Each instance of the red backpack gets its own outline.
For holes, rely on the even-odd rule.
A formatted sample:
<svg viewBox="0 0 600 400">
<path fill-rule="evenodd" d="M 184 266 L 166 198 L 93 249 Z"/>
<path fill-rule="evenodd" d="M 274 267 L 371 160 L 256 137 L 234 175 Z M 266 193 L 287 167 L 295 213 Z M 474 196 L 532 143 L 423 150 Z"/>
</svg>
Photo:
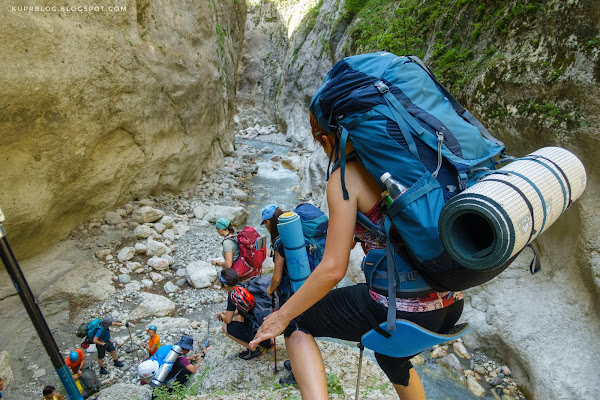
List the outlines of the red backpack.
<svg viewBox="0 0 600 400">
<path fill-rule="evenodd" d="M 241 279 L 245 280 L 246 279 L 257 275 L 262 274 L 262 264 L 266 257 L 266 239 L 264 236 L 260 236 L 256 230 L 251 226 L 247 226 L 233 236 L 233 239 L 238 242 L 240 254 L 237 260 L 233 262 L 232 268 L 237 272 Z"/>
</svg>

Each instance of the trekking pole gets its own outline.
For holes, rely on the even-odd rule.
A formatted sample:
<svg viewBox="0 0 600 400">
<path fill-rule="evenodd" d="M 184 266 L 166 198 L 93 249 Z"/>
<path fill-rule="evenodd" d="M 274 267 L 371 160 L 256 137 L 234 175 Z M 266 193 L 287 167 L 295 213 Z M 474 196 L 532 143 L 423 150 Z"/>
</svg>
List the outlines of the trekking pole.
<svg viewBox="0 0 600 400">
<path fill-rule="evenodd" d="M 133 341 L 132 336 L 130 329 L 130 328 L 127 323 L 127 326 L 126 326 L 129 333 L 131 344 L 134 349 L 135 353 L 135 357 L 139 365 L 140 361 L 138 351 L 138 349 L 136 345 L 135 345 Z"/>
<path fill-rule="evenodd" d="M 52 334 L 20 267 L 12 251 L 6 238 L 6 234 L 2 225 L 5 217 L 0 209 L 0 257 L 14 286 L 45 349 L 59 378 L 67 392 L 69 399 L 74 400 L 83 400 L 69 369 L 66 365 Z"/>
<path fill-rule="evenodd" d="M 206 349 L 209 345 L 209 339 L 210 327 L 210 323 L 211 319 L 209 316 L 208 320 L 207 335 L 205 345 L 205 347 Z"/>
<path fill-rule="evenodd" d="M 272 373 L 276 374 L 278 372 L 277 369 L 276 347 L 276 337 L 274 337 L 273 340 L 274 358 L 274 372 Z M 272 312 L 275 312 L 275 293 L 273 293 L 272 302 Z"/>
<path fill-rule="evenodd" d="M 359 392 L 360 378 L 362 366 L 362 362 L 364 347 L 360 341 L 357 345 L 360 350 L 359 361 L 356 390 L 355 395 L 355 400 L 359 400 Z"/>
</svg>

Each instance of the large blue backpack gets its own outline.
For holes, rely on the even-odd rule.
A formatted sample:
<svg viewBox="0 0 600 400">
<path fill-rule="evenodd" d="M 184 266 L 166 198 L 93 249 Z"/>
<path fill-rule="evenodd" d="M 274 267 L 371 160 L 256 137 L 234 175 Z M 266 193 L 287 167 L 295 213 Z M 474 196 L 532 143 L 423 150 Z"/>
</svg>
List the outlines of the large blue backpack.
<svg viewBox="0 0 600 400">
<path fill-rule="evenodd" d="M 311 273 L 316 268 L 321 261 L 323 256 L 327 234 L 328 224 L 328 217 L 317 207 L 308 203 L 302 203 L 295 208 L 294 212 L 298 214 L 301 221 L 309 265 Z M 281 304 L 292 295 L 292 291 L 290 283 L 289 274 L 284 274 L 278 290 Z M 275 251 L 279 251 L 281 245 L 281 238 L 277 238 L 274 244 Z"/>
<path fill-rule="evenodd" d="M 435 78 L 432 73 L 416 56 L 401 57 L 385 52 L 346 57 L 332 68 L 311 100 L 310 111 L 324 129 L 336 133 L 340 151 L 334 157 L 341 170 L 341 181 L 344 199 L 348 199 L 345 183 L 346 143 L 350 141 L 363 165 L 380 186 L 383 193 L 386 188 L 379 178 L 386 172 L 408 189 L 387 208 L 384 232 L 368 223 L 365 216 L 358 216 L 356 220 L 387 244 L 386 250 L 371 256 L 365 273 L 370 288 L 390 297 L 390 303 L 395 302 L 396 294 L 403 297 L 413 297 L 436 290 L 443 291 L 461 290 L 486 282 L 504 270 L 514 257 L 501 267 L 491 270 L 477 270 L 465 268 L 450 257 L 444 248 L 438 232 L 438 221 L 442 207 L 448 200 L 477 181 L 495 167 L 494 156 L 504 156 L 504 145 L 490 134 Z M 393 225 L 405 244 L 401 249 L 389 240 L 389 230 Z M 390 307 L 388 318 L 391 322 L 394 309 Z"/>
</svg>

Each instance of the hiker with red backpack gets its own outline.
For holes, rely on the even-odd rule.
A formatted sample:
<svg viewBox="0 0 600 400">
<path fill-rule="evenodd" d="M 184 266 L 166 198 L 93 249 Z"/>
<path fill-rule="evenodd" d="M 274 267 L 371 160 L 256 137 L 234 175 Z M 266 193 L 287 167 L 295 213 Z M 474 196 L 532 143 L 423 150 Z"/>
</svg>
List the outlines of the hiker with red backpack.
<svg viewBox="0 0 600 400">
<path fill-rule="evenodd" d="M 270 314 L 270 299 L 266 294 L 266 283 L 263 288 L 264 292 L 262 308 L 259 316 L 258 307 L 255 309 L 256 301 L 255 296 L 246 288 L 240 285 L 240 279 L 238 274 L 233 269 L 223 269 L 219 277 L 221 285 L 228 293 L 227 307 L 225 311 L 217 312 L 216 317 L 218 320 L 223 322 L 222 328 L 225 335 L 246 348 L 246 349 L 237 355 L 244 360 L 249 360 L 259 356 L 261 353 L 260 348 L 250 349 L 249 343 L 254 337 L 265 315 Z M 259 344 L 263 347 L 271 348 L 271 341 L 267 340 Z M 255 277 L 250 280 L 260 279 L 266 282 L 270 278 L 266 277 L 259 278 Z M 268 308 L 265 310 L 265 297 Z"/>
<path fill-rule="evenodd" d="M 235 270 L 243 281 L 244 280 L 262 273 L 262 264 L 266 257 L 266 243 L 264 237 L 260 236 L 253 227 L 247 226 L 237 233 L 227 218 L 220 218 L 216 223 L 216 229 L 219 235 L 224 238 L 222 242 L 223 250 L 223 257 L 225 261 L 221 261 L 217 259 L 212 259 L 211 264 L 225 268 L 231 268 Z"/>
<path fill-rule="evenodd" d="M 221 261 L 217 259 L 213 259 L 210 264 L 218 266 L 224 268 L 232 268 L 233 264 L 237 261 L 240 256 L 240 252 L 238 243 L 235 237 L 235 231 L 229 220 L 225 218 L 219 218 L 215 225 L 218 235 L 224 238 L 222 242 L 222 254 L 225 261 Z"/>
</svg>

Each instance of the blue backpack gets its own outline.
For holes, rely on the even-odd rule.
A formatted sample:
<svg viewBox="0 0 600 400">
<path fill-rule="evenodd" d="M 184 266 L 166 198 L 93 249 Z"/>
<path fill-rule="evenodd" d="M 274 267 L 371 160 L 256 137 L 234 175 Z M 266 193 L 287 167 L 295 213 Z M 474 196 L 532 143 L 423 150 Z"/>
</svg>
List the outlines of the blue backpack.
<svg viewBox="0 0 600 400">
<path fill-rule="evenodd" d="M 87 327 L 86 340 L 89 344 L 93 343 L 93 339 L 98 328 L 102 328 L 101 324 L 101 320 L 98 318 L 94 319 L 88 323 Z"/>
<path fill-rule="evenodd" d="M 389 297 L 390 303 L 395 302 L 396 294 L 403 297 L 416 297 L 429 292 L 461 290 L 486 282 L 504 270 L 514 258 L 495 270 L 476 270 L 465 268 L 450 257 L 444 248 L 438 232 L 438 221 L 442 207 L 448 200 L 477 181 L 495 167 L 494 156 L 504 157 L 504 145 L 490 134 L 435 78 L 432 72 L 415 56 L 400 57 L 385 51 L 348 57 L 340 61 L 329 71 L 324 81 L 311 100 L 310 111 L 324 129 L 336 133 L 340 151 L 330 156 L 341 169 L 341 181 L 344 199 L 348 199 L 344 178 L 347 157 L 345 149 L 348 140 L 353 144 L 357 156 L 384 192 L 386 188 L 379 178 L 386 172 L 408 189 L 387 208 L 384 232 L 370 223 L 365 216 L 358 215 L 357 221 L 388 245 L 386 249 L 367 256 L 363 265 L 367 282 L 372 289 Z M 389 240 L 389 231 L 393 224 L 405 245 L 401 248 Z M 395 320 L 394 310 L 390 306 L 389 321 Z"/>
<path fill-rule="evenodd" d="M 302 203 L 295 208 L 294 212 L 298 214 L 300 218 L 304 237 L 308 260 L 311 273 L 318 265 L 322 259 L 324 252 L 328 226 L 328 217 L 317 207 L 308 203 Z M 284 274 L 278 291 L 284 302 L 292 293 L 288 274 Z M 277 252 L 282 244 L 280 238 L 277 238 L 274 244 L 275 249 Z"/>
</svg>

